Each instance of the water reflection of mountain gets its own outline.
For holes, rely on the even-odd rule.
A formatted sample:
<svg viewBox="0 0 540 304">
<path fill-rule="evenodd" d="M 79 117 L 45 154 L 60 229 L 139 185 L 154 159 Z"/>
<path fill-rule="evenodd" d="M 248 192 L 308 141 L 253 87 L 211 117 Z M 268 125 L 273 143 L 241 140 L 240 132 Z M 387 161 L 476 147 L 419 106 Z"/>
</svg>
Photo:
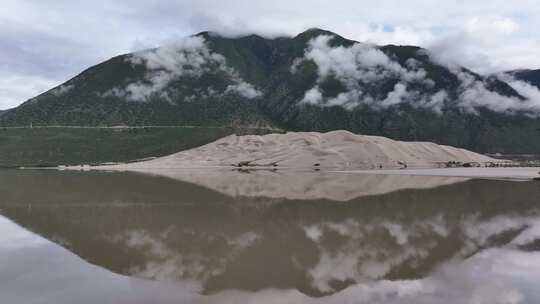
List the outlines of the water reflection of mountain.
<svg viewBox="0 0 540 304">
<path fill-rule="evenodd" d="M 409 189 L 378 195 L 360 196 L 343 203 L 324 199 L 266 198 L 261 195 L 234 197 L 197 185 L 167 178 L 124 173 L 101 173 L 0 171 L 1 213 L 21 225 L 62 245 L 88 261 L 119 273 L 160 280 L 176 281 L 193 280 L 203 283 L 205 294 L 227 289 L 259 290 L 265 288 L 296 288 L 312 296 L 334 293 L 354 283 L 383 279 L 409 279 L 424 277 L 439 264 L 452 258 L 465 258 L 485 248 L 504 245 L 530 249 L 535 240 L 529 232 L 538 228 L 540 189 L 536 183 L 472 180 L 426 189 Z M 393 176 L 404 180 L 411 177 Z"/>
</svg>

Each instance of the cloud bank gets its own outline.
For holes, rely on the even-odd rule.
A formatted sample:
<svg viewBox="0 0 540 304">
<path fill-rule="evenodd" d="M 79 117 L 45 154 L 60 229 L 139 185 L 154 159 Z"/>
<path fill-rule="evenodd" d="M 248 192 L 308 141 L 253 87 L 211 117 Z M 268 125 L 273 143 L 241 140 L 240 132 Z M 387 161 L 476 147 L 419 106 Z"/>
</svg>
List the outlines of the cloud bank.
<svg viewBox="0 0 540 304">
<path fill-rule="evenodd" d="M 342 46 L 332 47 L 331 42 L 334 36 L 322 35 L 311 40 L 303 58 L 297 59 L 291 68 L 291 73 L 297 73 L 300 65 L 307 61 L 315 63 L 318 70 L 317 84 L 306 92 L 300 103 L 326 107 L 331 106 L 342 106 L 347 109 L 353 109 L 364 104 L 377 109 L 384 109 L 406 103 L 414 107 L 428 109 L 440 114 L 448 103 L 454 104 L 464 112 L 476 114 L 479 108 L 486 108 L 496 112 L 514 113 L 519 112 L 525 112 L 532 116 L 540 115 L 540 91 L 535 87 L 508 77 L 500 80 L 508 81 L 512 87 L 525 98 L 504 96 L 488 88 L 490 79 L 479 79 L 469 72 L 465 71 L 460 67 L 435 55 L 429 54 L 433 61 L 446 67 L 459 80 L 458 96 L 453 100 L 449 98 L 449 93 L 443 90 L 428 93 L 435 85 L 434 81 L 428 77 L 422 63 L 412 58 L 402 65 L 388 56 L 375 46 L 370 44 L 358 43 L 348 47 Z M 330 77 L 339 81 L 347 89 L 336 96 L 326 96 L 321 87 Z M 376 86 L 392 80 L 398 80 L 391 91 L 385 96 L 374 96 L 369 90 Z M 424 89 L 413 89 L 419 85 Z M 501 26 L 511 27 L 503 23 Z"/>
<path fill-rule="evenodd" d="M 536 30 L 540 25 L 540 7 L 536 0 L 523 0 L 518 3 L 501 0 L 481 0 L 464 2 L 411 0 L 405 3 L 393 0 L 381 0 L 376 3 L 363 0 L 337 0 L 333 2 L 299 0 L 294 2 L 279 0 L 264 3 L 242 0 L 219 1 L 211 0 L 168 0 L 153 2 L 137 0 L 56 1 L 52 2 L 36 1 L 3 0 L 0 15 L 0 87 L 2 91 L 0 108 L 15 106 L 45 90 L 60 84 L 90 66 L 119 54 L 166 44 L 181 37 L 207 30 L 219 31 L 227 35 L 258 33 L 266 36 L 295 35 L 311 27 L 325 28 L 352 39 L 380 44 L 405 44 L 416 45 L 444 52 L 444 56 L 477 72 L 488 73 L 521 68 L 540 68 L 540 58 L 537 54 L 540 44 Z M 16 90 L 11 90 L 7 80 L 15 78 L 23 79 Z M 43 88 L 43 82 L 51 83 Z"/>
<path fill-rule="evenodd" d="M 226 94 L 236 94 L 248 99 L 257 98 L 263 94 L 252 85 L 244 81 L 235 70 L 228 66 L 225 57 L 210 50 L 202 37 L 195 36 L 182 39 L 173 44 L 152 50 L 138 52 L 128 57 L 128 61 L 135 67 L 142 66 L 146 69 L 144 79 L 129 84 L 124 88 L 115 88 L 105 93 L 105 96 L 114 96 L 124 98 L 131 101 L 145 101 L 154 96 L 174 102 L 167 87 L 174 81 L 180 80 L 184 77 L 191 78 L 198 78 L 208 73 L 224 73 L 229 80 L 233 83 L 228 86 L 224 92 L 219 93 L 210 87 L 205 93 L 198 96 L 188 96 L 186 100 L 193 100 L 197 98 L 215 96 Z"/>
<path fill-rule="evenodd" d="M 426 77 L 426 71 L 420 67 L 412 60 L 407 68 L 393 60 L 373 45 L 360 43 L 347 47 L 341 46 L 333 47 L 329 44 L 335 36 L 321 35 L 311 40 L 303 58 L 297 60 L 290 70 L 295 75 L 300 65 L 307 61 L 312 61 L 317 65 L 318 71 L 317 85 L 307 91 L 301 103 L 325 106 L 342 106 L 351 109 L 363 104 L 378 108 L 384 108 L 406 102 L 415 95 L 421 99 L 425 99 L 420 92 L 408 91 L 407 86 L 411 84 L 422 84 L 429 87 L 433 87 L 434 81 Z M 395 78 L 401 81 L 394 86 L 394 90 L 381 100 L 369 93 L 369 88 L 391 78 Z M 324 93 L 321 89 L 321 84 L 331 77 L 336 78 L 347 90 L 333 97 L 324 97 Z M 428 105 L 439 110 L 443 102 L 440 97 L 445 96 L 445 92 L 439 92 L 435 100 L 426 100 L 423 105 Z"/>
</svg>

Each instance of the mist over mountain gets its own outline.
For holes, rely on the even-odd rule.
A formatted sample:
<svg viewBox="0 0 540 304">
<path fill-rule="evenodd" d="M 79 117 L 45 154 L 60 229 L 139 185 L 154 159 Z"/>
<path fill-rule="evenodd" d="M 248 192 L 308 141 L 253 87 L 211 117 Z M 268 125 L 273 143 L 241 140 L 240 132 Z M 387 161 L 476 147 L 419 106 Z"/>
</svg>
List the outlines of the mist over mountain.
<svg viewBox="0 0 540 304">
<path fill-rule="evenodd" d="M 507 72 L 518 80 L 526 82 L 538 88 L 540 88 L 540 69 L 536 70 L 519 70 Z"/>
<path fill-rule="evenodd" d="M 479 152 L 536 153 L 540 151 L 540 108 L 539 71 L 516 71 L 499 75 L 479 75 L 466 68 L 443 62 L 428 50 L 413 46 L 380 46 L 348 40 L 334 33 L 319 29 L 311 29 L 296 36 L 268 39 L 255 35 L 233 38 L 224 37 L 210 32 L 204 32 L 162 47 L 119 56 L 90 68 L 60 86 L 29 100 L 20 106 L 0 114 L 0 126 L 40 125 L 191 125 L 195 126 L 272 128 L 295 131 L 327 131 L 343 129 L 361 134 L 385 136 L 400 140 L 431 141 L 471 149 Z"/>
</svg>

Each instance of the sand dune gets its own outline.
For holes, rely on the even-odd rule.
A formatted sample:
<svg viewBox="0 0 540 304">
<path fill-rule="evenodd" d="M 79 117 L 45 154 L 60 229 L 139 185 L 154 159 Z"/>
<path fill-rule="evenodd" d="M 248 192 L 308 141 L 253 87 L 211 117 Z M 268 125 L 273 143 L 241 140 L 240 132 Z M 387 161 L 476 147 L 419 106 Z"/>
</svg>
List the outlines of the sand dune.
<svg viewBox="0 0 540 304">
<path fill-rule="evenodd" d="M 292 132 L 284 134 L 273 134 L 261 136 L 252 135 L 242 136 L 232 135 L 198 148 L 181 152 L 168 156 L 146 161 L 134 163 L 99 167 L 101 169 L 163 169 L 231 166 L 241 164 L 252 166 L 274 166 L 286 168 L 311 168 L 315 167 L 326 168 L 353 169 L 390 169 L 399 168 L 406 164 L 410 168 L 426 168 L 435 167 L 441 163 L 450 161 L 469 162 L 488 162 L 496 160 L 483 155 L 462 149 L 426 142 L 405 142 L 392 140 L 384 137 L 358 135 L 345 131 L 333 131 L 327 133 L 305 132 Z"/>
</svg>

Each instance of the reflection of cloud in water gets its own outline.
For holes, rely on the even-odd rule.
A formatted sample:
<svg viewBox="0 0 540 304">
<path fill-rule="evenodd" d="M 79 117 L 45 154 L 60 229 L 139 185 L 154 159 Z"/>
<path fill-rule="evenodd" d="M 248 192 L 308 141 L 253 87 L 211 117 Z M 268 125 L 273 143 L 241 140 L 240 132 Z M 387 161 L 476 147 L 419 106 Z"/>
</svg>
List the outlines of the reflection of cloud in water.
<svg viewBox="0 0 540 304">
<path fill-rule="evenodd" d="M 385 278 L 394 268 L 406 262 L 412 263 L 421 261 L 429 256 L 429 250 L 437 244 L 436 239 L 437 235 L 433 235 L 432 221 L 421 222 L 407 227 L 399 223 L 393 223 L 377 219 L 367 222 L 360 222 L 350 219 L 340 223 L 325 223 L 315 226 L 304 227 L 307 236 L 317 242 L 320 253 L 319 261 L 309 272 L 313 287 L 322 292 L 329 292 L 336 291 L 332 286 L 332 282 L 338 281 L 343 282 L 351 280 L 357 282 L 363 282 Z M 333 233 L 337 233 L 344 238 L 338 248 L 330 248 L 326 242 L 336 235 Z"/>
<path fill-rule="evenodd" d="M 174 227 L 171 227 L 166 230 L 157 234 L 153 234 L 143 230 L 137 230 L 129 231 L 123 234 L 107 237 L 108 241 L 126 246 L 132 249 L 144 252 L 146 262 L 142 265 L 137 265 L 130 268 L 127 274 L 141 278 L 152 279 L 163 281 L 175 282 L 184 280 L 205 282 L 212 277 L 222 274 L 225 270 L 227 264 L 236 258 L 238 254 L 250 246 L 260 238 L 259 234 L 252 232 L 245 232 L 231 239 L 225 235 L 197 235 L 196 238 L 203 239 L 202 243 L 209 243 L 217 242 L 227 246 L 227 250 L 219 252 L 221 253 L 226 252 L 226 255 L 213 255 L 201 250 L 189 253 L 189 252 L 184 253 L 178 248 L 172 247 L 177 244 L 172 243 L 168 240 L 171 235 L 178 234 Z M 193 234 L 193 231 L 184 230 L 182 233 L 187 234 Z"/>
<path fill-rule="evenodd" d="M 475 253 L 479 248 L 487 246 L 495 242 L 497 236 L 503 236 L 507 233 L 510 233 L 510 240 L 507 245 L 514 248 L 521 246 L 526 246 L 540 239 L 540 218 L 536 217 L 503 216 L 499 216 L 483 221 L 478 220 L 479 215 L 473 215 L 464 219 L 461 225 L 463 227 L 467 242 L 462 251 L 464 255 Z"/>
<path fill-rule="evenodd" d="M 412 280 L 398 280 L 394 281 L 384 280 L 360 283 L 352 286 L 340 292 L 324 298 L 310 298 L 296 291 L 266 290 L 255 293 L 236 291 L 226 291 L 208 298 L 202 298 L 196 303 L 253 303 L 268 304 L 287 303 L 312 304 L 326 303 L 330 304 L 339 303 L 402 304 L 406 303 L 425 304 L 449 304 L 460 303 L 483 304 L 503 304 L 536 303 L 540 298 L 540 292 L 537 288 L 537 283 L 540 279 L 540 253 L 527 253 L 506 249 L 489 249 L 463 262 L 453 261 L 442 265 L 430 276 L 424 279 Z"/>
<path fill-rule="evenodd" d="M 509 247 L 526 244 L 534 241 L 540 237 L 540 218 L 528 217 L 499 216 L 482 221 L 478 216 L 470 216 L 461 221 L 458 225 L 450 227 L 442 215 L 410 224 L 386 221 L 379 219 L 363 222 L 359 222 L 353 219 L 338 223 L 329 222 L 316 225 L 303 226 L 306 236 L 317 243 L 320 252 L 318 264 L 308 270 L 312 286 L 323 293 L 338 291 L 332 287 L 332 283 L 349 281 L 360 282 L 365 282 L 383 279 L 397 275 L 400 268 L 417 268 L 421 272 L 423 264 L 433 259 L 435 248 L 448 246 L 448 259 L 455 258 L 462 259 L 482 249 L 505 244 L 497 244 L 494 239 L 508 232 L 515 232 L 508 243 Z M 445 238 L 449 237 L 450 229 L 454 237 L 458 237 L 464 241 L 463 249 L 459 247 L 451 248 L 452 244 L 445 244 Z M 342 236 L 343 240 L 336 249 L 328 245 L 337 235 Z"/>
<path fill-rule="evenodd" d="M 297 199 L 326 199 L 338 201 L 348 201 L 356 198 L 373 195 L 379 195 L 407 189 L 427 189 L 467 181 L 467 178 L 384 175 L 350 174 L 323 172 L 305 172 L 286 170 L 277 171 L 259 170 L 254 170 L 247 172 L 231 170 L 136 170 L 143 173 L 167 177 L 185 182 L 194 183 L 219 192 L 235 197 L 240 196 Z"/>
<path fill-rule="evenodd" d="M 540 221 L 531 220 L 528 224 L 527 228 L 517 237 L 512 241 L 512 245 L 519 246 L 525 246 L 534 242 L 540 240 Z"/>
<path fill-rule="evenodd" d="M 4 217 L 0 216 L 0 250 L 10 250 L 22 247 L 34 247 L 42 245 L 48 242 L 41 238 L 37 238 L 30 232 L 26 230 L 21 229 L 12 222 Z"/>
<path fill-rule="evenodd" d="M 282 302 L 331 303 L 355 302 L 374 303 L 467 303 L 484 298 L 491 301 L 491 296 L 509 303 L 521 297 L 527 300 L 535 289 L 530 287 L 530 271 L 539 267 L 498 265 L 500 273 L 483 264 L 474 269 L 481 261 L 490 261 L 493 266 L 501 254 L 524 257 L 520 262 L 524 263 L 539 254 L 531 251 L 522 255 L 519 250 L 536 250 L 540 238 L 539 189 L 535 183 L 517 183 L 473 180 L 427 190 L 407 190 L 376 196 L 366 196 L 344 203 L 316 200 L 262 199 L 258 197 L 234 197 L 217 193 L 206 188 L 165 178 L 126 173 L 34 173 L 17 171 L 16 177 L 5 172 L 0 186 L 8 203 L 0 204 L 1 212 L 17 223 L 54 241 L 62 240 L 67 248 L 87 261 L 117 273 L 155 279 L 154 285 L 198 286 L 197 291 L 216 296 L 195 296 L 196 302 L 233 303 L 263 303 L 275 296 Z M 310 178 L 316 185 L 297 197 L 319 197 L 319 191 L 333 190 L 335 198 L 347 198 L 368 192 L 354 188 L 354 183 L 339 185 L 342 179 L 313 173 Z M 306 183 L 297 189 L 291 175 L 290 186 L 279 186 L 279 178 L 269 181 L 269 193 L 256 180 L 254 194 L 279 195 L 277 189 L 302 190 Z M 6 266 L 20 256 L 12 252 L 3 256 Z M 10 273 L 26 272 L 25 262 Z M 233 172 L 247 182 L 252 175 Z M 516 275 L 510 278 L 503 275 L 513 267 Z M 347 193 L 339 195 L 339 189 L 346 189 Z M 367 185 L 381 181 L 373 178 Z M 308 297 L 329 296 L 319 300 Z M 120 209 L 117 202 L 125 202 Z"/>
<path fill-rule="evenodd" d="M 512 248 L 487 249 L 463 261 L 454 259 L 441 265 L 426 278 L 413 280 L 366 280 L 332 295 L 322 298 L 311 298 L 295 290 L 287 289 L 267 289 L 254 292 L 234 290 L 225 290 L 209 296 L 196 294 L 195 284 L 188 280 L 177 282 L 174 286 L 136 280 L 112 274 L 87 263 L 65 250 L 23 229 L 10 221 L 0 217 L 0 244 L 4 245 L 13 239 L 7 232 L 24 237 L 28 241 L 22 241 L 10 247 L 0 245 L 0 303 L 10 303 L 15 299 L 20 303 L 40 301 L 59 303 L 157 303 L 231 303 L 256 303 L 260 304 L 289 303 L 309 304 L 330 303 L 377 303 L 400 304 L 408 303 L 429 304 L 449 304 L 458 303 L 499 304 L 537 303 L 540 297 L 537 283 L 540 279 L 540 252 L 521 252 Z M 350 220 L 343 223 L 331 223 L 318 225 L 322 235 L 317 238 L 319 242 L 324 242 L 325 234 L 331 231 L 346 235 L 355 234 L 359 226 Z M 532 218 L 513 218 L 516 224 L 528 223 L 532 225 L 513 240 L 518 240 L 524 235 L 527 240 L 539 238 L 538 227 L 540 220 Z M 139 231 L 130 236 L 127 242 L 136 247 L 150 243 L 156 245 L 156 241 Z M 252 244 L 255 235 L 248 233 L 230 241 L 236 244 Z M 466 221 L 470 224 L 485 227 L 492 226 L 493 221 L 478 222 Z M 159 256 L 166 256 L 160 243 L 153 253 Z M 417 234 L 409 229 L 407 243 L 411 242 Z M 484 233 L 490 234 L 496 230 L 480 229 Z M 387 229 L 388 225 L 381 223 L 379 229 Z M 506 221 L 506 219 L 497 219 L 494 221 Z"/>
<path fill-rule="evenodd" d="M 477 215 L 470 215 L 452 223 L 441 214 L 412 222 L 376 218 L 361 220 L 351 218 L 338 222 L 328 222 L 306 225 L 299 224 L 307 239 L 315 243 L 318 259 L 313 266 L 303 269 L 313 289 L 325 294 L 330 294 L 338 292 L 347 286 L 362 286 L 370 292 L 378 293 L 380 288 L 391 286 L 397 287 L 389 279 L 408 283 L 398 288 L 412 288 L 419 285 L 430 287 L 434 282 L 418 279 L 428 276 L 437 266 L 449 260 L 460 261 L 483 250 L 495 246 L 505 246 L 511 250 L 540 238 L 540 218 L 531 216 L 498 216 L 490 218 L 482 218 Z M 137 277 L 174 282 L 198 282 L 203 286 L 215 277 L 226 276 L 232 264 L 238 263 L 238 258 L 245 250 L 265 241 L 264 233 L 250 231 L 233 236 L 218 232 L 210 233 L 193 232 L 185 229 L 181 232 L 171 227 L 160 233 L 136 230 L 110 237 L 109 241 L 118 243 L 144 253 L 146 263 L 133 266 L 128 273 Z M 189 234 L 198 239 L 195 249 L 187 249 L 170 240 L 171 236 L 183 233 Z M 226 247 L 217 254 L 204 250 L 214 247 L 217 242 Z M 497 244 L 496 238 L 508 232 L 516 232 L 507 240 Z M 286 248 L 276 249 L 286 255 L 290 254 Z M 272 267 L 273 260 L 268 260 L 268 267 Z M 444 273 L 447 277 L 451 269 L 447 268 Z M 348 282 L 344 286 L 338 283 Z"/>
</svg>

